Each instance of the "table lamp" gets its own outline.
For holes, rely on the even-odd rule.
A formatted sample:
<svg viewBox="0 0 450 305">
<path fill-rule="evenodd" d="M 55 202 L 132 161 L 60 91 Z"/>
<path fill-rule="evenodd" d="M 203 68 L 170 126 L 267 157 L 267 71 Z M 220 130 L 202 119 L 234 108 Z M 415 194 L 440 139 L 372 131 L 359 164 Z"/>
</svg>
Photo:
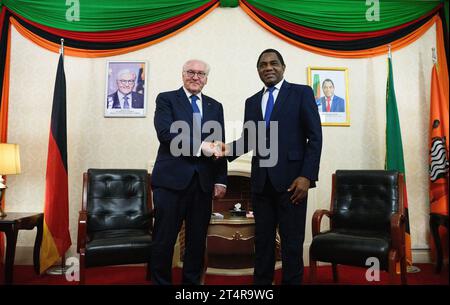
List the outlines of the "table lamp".
<svg viewBox="0 0 450 305">
<path fill-rule="evenodd" d="M 5 217 L 6 215 L 1 207 L 1 203 L 3 195 L 6 189 L 6 185 L 4 183 L 3 175 L 16 174 L 20 174 L 20 163 L 19 146 L 18 144 L 14 144 L 0 143 L 0 217 Z"/>
</svg>

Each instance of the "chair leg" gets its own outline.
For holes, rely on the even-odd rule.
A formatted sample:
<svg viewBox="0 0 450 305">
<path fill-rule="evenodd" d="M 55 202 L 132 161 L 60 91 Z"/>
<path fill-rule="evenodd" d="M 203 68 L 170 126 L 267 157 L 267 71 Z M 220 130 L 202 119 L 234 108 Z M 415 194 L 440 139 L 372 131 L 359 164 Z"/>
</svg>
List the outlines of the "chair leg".
<svg viewBox="0 0 450 305">
<path fill-rule="evenodd" d="M 80 257 L 79 272 L 80 282 L 79 280 L 79 285 L 84 285 L 85 283 L 85 274 L 86 270 L 85 265 L 85 254 L 84 249 L 80 249 Z"/>
<path fill-rule="evenodd" d="M 151 281 L 151 264 L 149 261 L 146 265 L 146 279 L 147 281 Z"/>
<path fill-rule="evenodd" d="M 310 283 L 315 283 L 317 280 L 316 276 L 317 268 L 317 264 L 316 260 L 312 259 L 310 255 L 309 266 L 310 272 L 309 277 Z"/>
<path fill-rule="evenodd" d="M 407 257 L 403 256 L 400 262 L 401 266 L 401 284 L 403 285 L 407 285 L 407 269 L 406 258 Z"/>
<path fill-rule="evenodd" d="M 334 283 L 338 283 L 339 280 L 338 275 L 337 264 L 334 264 L 333 262 L 332 267 L 333 279 Z"/>
<path fill-rule="evenodd" d="M 396 252 L 391 250 L 389 254 L 388 261 L 389 282 L 389 284 L 393 285 L 396 281 Z"/>
</svg>

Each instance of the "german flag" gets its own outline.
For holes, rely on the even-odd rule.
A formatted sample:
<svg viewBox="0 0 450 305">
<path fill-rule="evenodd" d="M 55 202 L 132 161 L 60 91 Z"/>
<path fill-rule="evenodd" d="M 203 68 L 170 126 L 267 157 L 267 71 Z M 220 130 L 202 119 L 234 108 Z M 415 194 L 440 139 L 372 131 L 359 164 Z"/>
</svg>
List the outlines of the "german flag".
<svg viewBox="0 0 450 305">
<path fill-rule="evenodd" d="M 66 85 L 63 58 L 61 53 L 59 60 L 57 70 L 53 100 L 49 139 L 46 178 L 44 218 L 44 231 L 40 255 L 40 272 L 42 273 L 58 261 L 65 253 L 71 245 L 71 240 L 69 232 L 68 193 L 67 141 L 66 106 Z"/>
</svg>

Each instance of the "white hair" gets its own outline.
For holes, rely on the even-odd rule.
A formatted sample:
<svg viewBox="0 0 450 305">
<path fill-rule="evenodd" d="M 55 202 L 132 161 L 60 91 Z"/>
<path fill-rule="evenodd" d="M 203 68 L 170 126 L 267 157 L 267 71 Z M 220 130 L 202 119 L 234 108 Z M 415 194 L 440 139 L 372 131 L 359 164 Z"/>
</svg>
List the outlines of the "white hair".
<svg viewBox="0 0 450 305">
<path fill-rule="evenodd" d="M 187 61 L 186 61 L 184 65 L 183 66 L 183 72 L 187 70 L 187 66 L 191 63 L 198 62 L 204 65 L 205 67 L 205 71 L 206 75 L 208 75 L 210 71 L 210 67 L 209 64 L 204 61 L 196 59 L 191 59 Z"/>
<path fill-rule="evenodd" d="M 125 74 L 129 74 L 133 75 L 136 80 L 136 78 L 137 76 L 135 72 L 129 69 L 124 69 L 120 70 L 117 74 L 117 79 L 119 79 L 121 75 Z"/>
</svg>

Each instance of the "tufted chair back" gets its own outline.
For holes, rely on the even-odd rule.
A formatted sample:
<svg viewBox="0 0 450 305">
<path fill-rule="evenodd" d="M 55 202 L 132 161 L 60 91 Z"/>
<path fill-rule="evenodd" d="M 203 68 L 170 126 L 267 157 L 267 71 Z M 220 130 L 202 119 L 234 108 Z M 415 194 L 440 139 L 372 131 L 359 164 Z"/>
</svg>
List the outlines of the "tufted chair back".
<svg viewBox="0 0 450 305">
<path fill-rule="evenodd" d="M 142 229 L 149 228 L 151 224 L 148 216 L 150 212 L 147 206 L 147 171 L 143 170 L 130 170 L 116 169 L 112 170 L 98 169 L 89 169 L 88 172 L 89 177 L 86 207 L 87 212 L 88 234 L 98 231 L 114 229 L 118 230 L 123 229 Z"/>
<path fill-rule="evenodd" d="M 393 214 L 399 211 L 399 202 L 398 173 L 394 171 L 372 170 L 337 170 L 335 176 L 335 193 L 331 208 L 333 213 L 332 228 L 336 230 L 343 229 L 373 231 L 379 233 L 390 234 L 390 220 Z"/>
</svg>

